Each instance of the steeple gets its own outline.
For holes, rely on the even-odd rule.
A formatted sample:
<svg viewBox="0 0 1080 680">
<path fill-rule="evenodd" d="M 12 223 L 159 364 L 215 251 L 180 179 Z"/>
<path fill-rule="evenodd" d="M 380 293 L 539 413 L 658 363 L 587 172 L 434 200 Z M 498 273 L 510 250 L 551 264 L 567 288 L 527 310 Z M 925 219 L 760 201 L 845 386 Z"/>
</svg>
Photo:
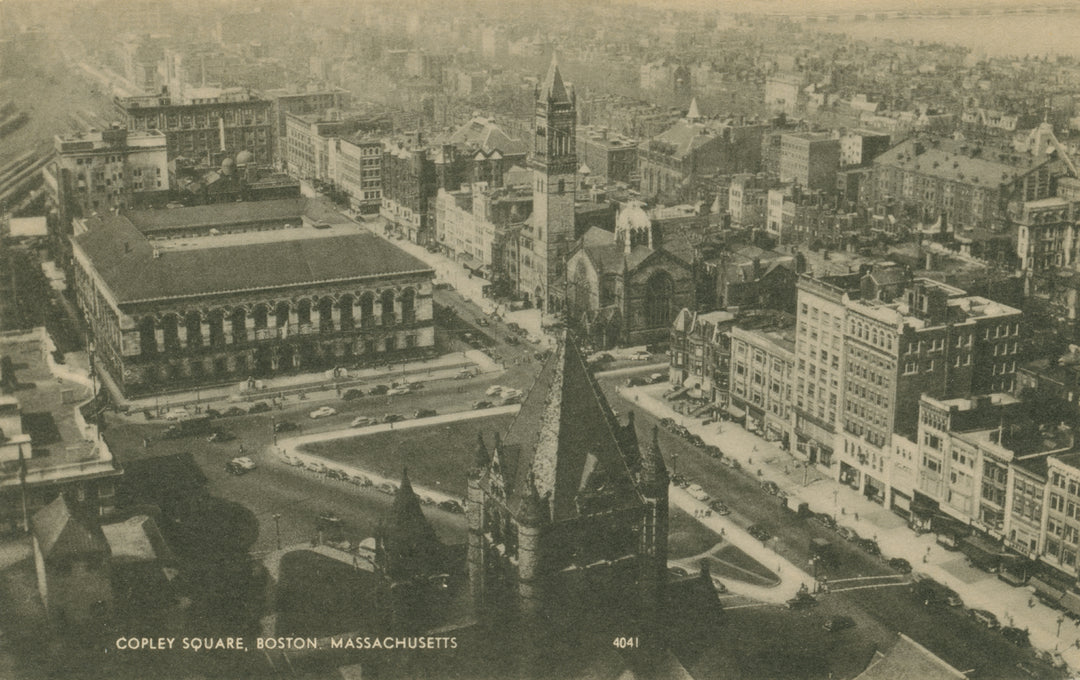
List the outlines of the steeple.
<svg viewBox="0 0 1080 680">
<path fill-rule="evenodd" d="M 700 113 L 696 97 L 694 97 L 691 102 L 686 118 L 687 122 L 699 122 L 703 118 Z"/>
<path fill-rule="evenodd" d="M 651 444 L 643 458 L 640 476 L 640 485 L 643 493 L 649 496 L 658 496 L 666 490 L 670 479 L 663 459 L 658 440 L 658 427 L 654 426 Z"/>
<path fill-rule="evenodd" d="M 473 471 L 479 471 L 485 469 L 491 460 L 485 446 L 482 433 L 478 432 L 477 439 L 477 447 L 474 453 L 473 466 Z"/>
<path fill-rule="evenodd" d="M 396 581 L 402 581 L 431 572 L 441 566 L 442 547 L 433 528 L 422 512 L 420 501 L 413 489 L 406 468 L 404 468 L 400 487 L 396 493 L 386 522 L 383 527 L 381 545 L 382 549 L 381 566 L 389 577 Z"/>
<path fill-rule="evenodd" d="M 540 95 L 540 99 L 556 103 L 571 103 L 558 66 L 557 55 L 553 53 L 551 62 L 546 76 L 541 86 Z"/>
</svg>

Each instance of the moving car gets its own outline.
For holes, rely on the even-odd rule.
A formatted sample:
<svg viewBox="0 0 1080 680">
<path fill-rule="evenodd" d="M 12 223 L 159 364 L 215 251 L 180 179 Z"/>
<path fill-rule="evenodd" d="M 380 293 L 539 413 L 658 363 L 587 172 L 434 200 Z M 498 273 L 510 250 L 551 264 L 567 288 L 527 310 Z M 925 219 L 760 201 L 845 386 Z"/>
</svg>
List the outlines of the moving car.
<svg viewBox="0 0 1080 680">
<path fill-rule="evenodd" d="M 651 359 L 651 354 L 646 351 L 637 351 L 630 355 L 628 359 L 635 361 L 647 361 Z"/>
<path fill-rule="evenodd" d="M 413 416 L 416 418 L 421 418 L 432 417 L 437 415 L 437 411 L 434 409 L 418 409 Z"/>
<path fill-rule="evenodd" d="M 447 512 L 458 514 L 464 514 L 464 509 L 458 501 L 450 500 L 439 502 L 437 507 Z"/>
<path fill-rule="evenodd" d="M 343 397 L 344 400 L 349 401 L 354 400 L 363 396 L 363 391 L 358 388 L 350 388 L 344 392 Z"/>
<path fill-rule="evenodd" d="M 718 500 L 714 500 L 709 503 L 710 509 L 715 512 L 719 515 L 724 516 L 730 514 L 730 509 L 722 502 Z"/>
<path fill-rule="evenodd" d="M 242 475 L 255 469 L 257 465 L 248 457 L 238 457 L 232 459 L 225 464 L 225 470 L 235 475 Z"/>
<path fill-rule="evenodd" d="M 490 385 L 485 392 L 485 396 L 499 396 L 502 392 L 504 388 L 500 385 Z"/>
<path fill-rule="evenodd" d="M 472 408 L 475 410 L 491 408 L 493 404 L 489 401 L 481 400 L 473 403 Z"/>
<path fill-rule="evenodd" d="M 811 608 L 819 604 L 816 598 L 804 591 L 799 591 L 795 597 L 788 600 L 786 604 L 789 609 L 804 609 Z"/>
<path fill-rule="evenodd" d="M 219 443 L 231 441 L 236 438 L 233 434 L 223 430 L 219 430 L 212 433 L 207 439 L 208 442 L 213 443 Z"/>
<path fill-rule="evenodd" d="M 274 428 L 274 433 L 281 433 L 298 430 L 300 428 L 297 424 L 290 421 L 283 421 L 275 423 Z"/>
<path fill-rule="evenodd" d="M 389 389 L 386 393 L 386 396 L 397 396 L 410 394 L 412 390 L 408 387 L 403 386 Z"/>
<path fill-rule="evenodd" d="M 391 414 L 386 414 L 383 418 L 383 423 L 391 423 L 403 421 L 405 418 L 403 415 L 390 413 Z"/>
<path fill-rule="evenodd" d="M 520 404 L 522 399 L 521 396 L 515 395 L 504 398 L 500 404 L 504 406 L 511 405 Z"/>
<path fill-rule="evenodd" d="M 259 401 L 252 404 L 248 411 L 249 414 L 255 414 L 269 412 L 272 410 L 269 404 L 263 401 Z"/>
<path fill-rule="evenodd" d="M 365 416 L 359 416 L 351 420 L 350 427 L 364 427 L 374 425 L 377 421 L 373 418 Z"/>
<path fill-rule="evenodd" d="M 668 566 L 668 573 L 673 576 L 678 577 L 685 577 L 689 576 L 689 572 L 681 567 L 671 565 L 673 566 Z"/>
<path fill-rule="evenodd" d="M 912 569 L 912 566 L 909 561 L 903 558 L 897 558 L 890 558 L 887 563 L 889 567 L 894 569 L 903 574 L 911 573 Z"/>
<path fill-rule="evenodd" d="M 971 617 L 977 622 L 991 629 L 997 629 L 1001 627 L 998 619 L 995 614 L 987 610 L 981 609 L 974 609 L 970 611 Z"/>
<path fill-rule="evenodd" d="M 323 406 L 314 410 L 309 413 L 309 418 L 314 419 L 333 416 L 337 414 L 336 410 L 328 406 Z"/>
<path fill-rule="evenodd" d="M 709 495 L 699 484 L 692 484 L 687 487 L 687 492 L 695 499 L 703 502 L 709 500 Z"/>
<path fill-rule="evenodd" d="M 378 396 L 385 395 L 390 389 L 390 387 L 386 385 L 381 384 L 375 386 L 370 390 L 370 394 L 374 396 Z"/>
</svg>

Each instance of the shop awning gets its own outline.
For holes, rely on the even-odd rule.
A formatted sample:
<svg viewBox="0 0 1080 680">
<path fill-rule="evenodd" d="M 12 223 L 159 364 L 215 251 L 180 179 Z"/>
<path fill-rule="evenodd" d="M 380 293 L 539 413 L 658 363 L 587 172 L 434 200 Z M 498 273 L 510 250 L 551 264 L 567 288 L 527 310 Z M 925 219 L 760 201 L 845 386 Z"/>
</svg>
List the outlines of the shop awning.
<svg viewBox="0 0 1080 680">
<path fill-rule="evenodd" d="M 1053 602 L 1060 600 L 1065 593 L 1065 589 L 1058 586 L 1048 580 L 1035 575 L 1030 578 L 1028 583 L 1034 587 L 1036 593 Z"/>
<path fill-rule="evenodd" d="M 1080 615 L 1080 595 L 1070 590 L 1066 590 L 1058 603 L 1069 613 Z"/>
<path fill-rule="evenodd" d="M 731 415 L 736 418 L 742 418 L 746 416 L 746 411 L 729 403 L 726 408 L 727 412 Z"/>
</svg>

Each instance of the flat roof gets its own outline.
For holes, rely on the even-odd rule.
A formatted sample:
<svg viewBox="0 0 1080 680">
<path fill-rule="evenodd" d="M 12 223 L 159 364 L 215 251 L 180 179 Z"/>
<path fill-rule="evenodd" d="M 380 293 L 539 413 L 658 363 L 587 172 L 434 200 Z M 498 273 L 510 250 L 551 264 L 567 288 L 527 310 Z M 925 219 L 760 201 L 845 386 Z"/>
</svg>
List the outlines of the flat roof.
<svg viewBox="0 0 1080 680">
<path fill-rule="evenodd" d="M 294 222 L 298 225 L 303 216 L 314 222 L 330 224 L 350 223 L 350 221 L 324 200 L 300 197 L 294 198 L 214 204 L 180 208 L 124 211 L 122 215 L 139 231 L 148 234 L 180 229 L 217 227 L 256 222 L 271 221 Z"/>
</svg>

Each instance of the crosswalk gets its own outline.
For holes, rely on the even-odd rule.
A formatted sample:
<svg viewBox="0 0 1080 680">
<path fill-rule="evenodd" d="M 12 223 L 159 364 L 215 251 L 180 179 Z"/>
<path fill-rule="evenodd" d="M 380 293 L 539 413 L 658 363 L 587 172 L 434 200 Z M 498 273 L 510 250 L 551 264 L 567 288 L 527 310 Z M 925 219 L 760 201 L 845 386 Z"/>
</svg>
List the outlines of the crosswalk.
<svg viewBox="0 0 1080 680">
<path fill-rule="evenodd" d="M 906 575 L 893 574 L 889 575 L 853 577 L 828 581 L 828 588 L 830 593 L 860 590 L 906 586 L 910 584 L 910 580 Z"/>
</svg>

